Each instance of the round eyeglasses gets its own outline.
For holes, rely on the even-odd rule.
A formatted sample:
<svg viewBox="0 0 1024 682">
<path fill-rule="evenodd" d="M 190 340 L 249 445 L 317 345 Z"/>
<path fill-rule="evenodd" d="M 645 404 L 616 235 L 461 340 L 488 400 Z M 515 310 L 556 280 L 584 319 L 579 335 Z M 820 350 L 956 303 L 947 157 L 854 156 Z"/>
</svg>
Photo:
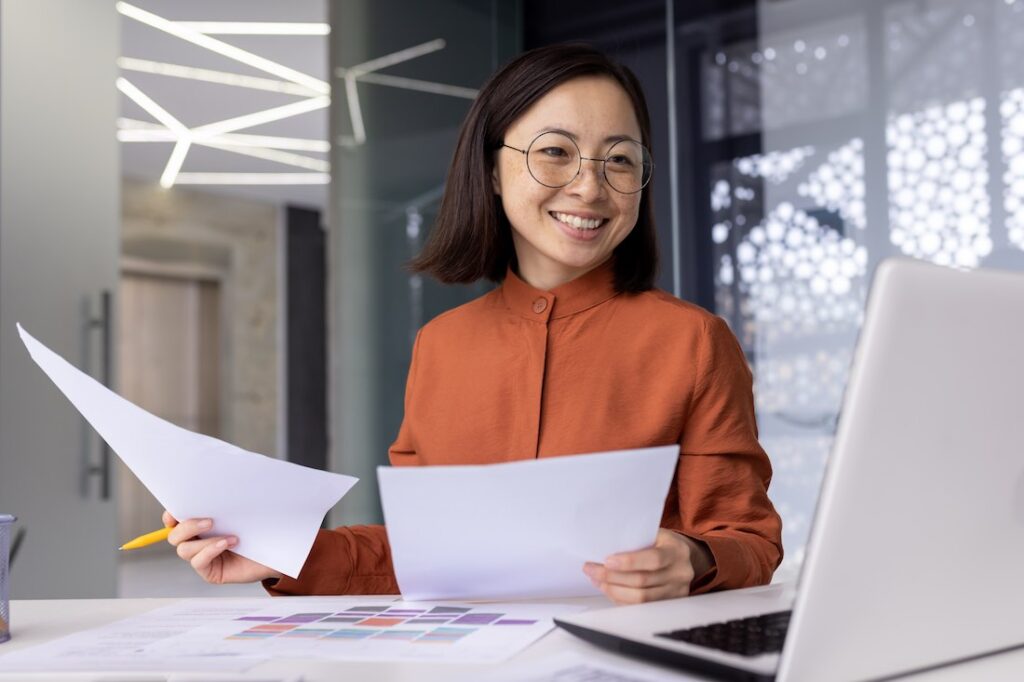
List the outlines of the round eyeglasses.
<svg viewBox="0 0 1024 682">
<path fill-rule="evenodd" d="M 653 171 L 653 164 L 649 150 L 636 140 L 625 139 L 614 142 L 603 158 L 583 157 L 577 144 L 571 137 L 560 132 L 549 131 L 539 134 L 525 150 L 514 147 L 503 142 L 501 146 L 522 153 L 526 158 L 527 168 L 533 178 L 542 185 L 552 188 L 565 187 L 580 174 L 583 160 L 598 161 L 602 166 L 602 176 L 611 188 L 626 195 L 640 192 L 650 181 Z"/>
</svg>

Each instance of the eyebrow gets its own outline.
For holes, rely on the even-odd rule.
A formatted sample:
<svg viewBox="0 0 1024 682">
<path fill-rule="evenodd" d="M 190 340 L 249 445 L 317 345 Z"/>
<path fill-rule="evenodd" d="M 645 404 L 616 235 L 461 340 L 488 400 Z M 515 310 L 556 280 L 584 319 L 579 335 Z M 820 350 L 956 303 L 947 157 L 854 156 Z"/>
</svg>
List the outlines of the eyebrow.
<svg viewBox="0 0 1024 682">
<path fill-rule="evenodd" d="M 534 132 L 535 137 L 541 134 L 551 132 L 564 134 L 578 143 L 578 138 L 576 134 L 565 129 L 554 127 L 544 127 Z M 625 140 L 638 141 L 630 135 L 622 134 L 606 136 L 603 141 L 605 143 L 613 143 Z"/>
</svg>

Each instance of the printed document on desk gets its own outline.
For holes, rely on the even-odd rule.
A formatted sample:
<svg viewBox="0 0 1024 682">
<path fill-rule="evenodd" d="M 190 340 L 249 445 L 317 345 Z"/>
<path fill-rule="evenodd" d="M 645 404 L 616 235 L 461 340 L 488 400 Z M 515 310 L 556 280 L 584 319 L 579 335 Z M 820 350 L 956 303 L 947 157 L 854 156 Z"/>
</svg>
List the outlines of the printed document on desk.
<svg viewBox="0 0 1024 682">
<path fill-rule="evenodd" d="M 240 542 L 232 551 L 295 578 L 304 564 L 325 514 L 359 480 L 353 477 L 317 470 L 253 453 L 217 439 L 183 429 L 152 414 L 116 394 L 60 357 L 18 326 L 18 331 L 32 358 L 154 496 L 175 518 L 213 517 L 215 525 L 207 535 L 236 535 Z"/>
<path fill-rule="evenodd" d="M 242 671 L 269 659 L 308 659 L 466 663 L 493 663 L 509 658 L 554 629 L 553 617 L 565 617 L 584 608 L 579 605 L 511 603 L 408 603 L 392 596 L 189 599 L 130 618 L 5 655 L 0 646 L 0 672 L 115 671 Z"/>
<path fill-rule="evenodd" d="M 208 653 L 207 647 L 201 651 L 159 646 L 206 625 L 243 617 L 252 611 L 251 600 L 210 599 L 206 600 L 187 600 L 101 626 L 84 630 L 52 641 L 5 654 L 0 646 L 0 673 L 123 672 L 239 672 L 247 670 L 267 658 L 259 650 Z"/>
<path fill-rule="evenodd" d="M 610 554 L 641 549 L 654 544 L 667 493 L 678 459 L 678 445 L 474 466 L 379 467 L 378 472 L 382 504 L 395 572 L 403 597 L 412 600 L 441 599 L 509 599 L 588 596 L 600 594 L 581 569 L 586 561 L 601 562 Z"/>
</svg>

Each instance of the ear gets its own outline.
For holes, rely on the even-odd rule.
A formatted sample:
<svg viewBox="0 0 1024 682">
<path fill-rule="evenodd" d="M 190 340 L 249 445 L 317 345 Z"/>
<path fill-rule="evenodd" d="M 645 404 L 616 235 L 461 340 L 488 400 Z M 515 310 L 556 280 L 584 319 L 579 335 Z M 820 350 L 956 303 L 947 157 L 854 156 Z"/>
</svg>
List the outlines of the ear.
<svg viewBox="0 0 1024 682">
<path fill-rule="evenodd" d="M 492 168 L 491 179 L 492 187 L 494 194 L 500 196 L 501 194 L 501 186 L 500 177 L 498 171 L 498 167 L 496 162 Z"/>
</svg>

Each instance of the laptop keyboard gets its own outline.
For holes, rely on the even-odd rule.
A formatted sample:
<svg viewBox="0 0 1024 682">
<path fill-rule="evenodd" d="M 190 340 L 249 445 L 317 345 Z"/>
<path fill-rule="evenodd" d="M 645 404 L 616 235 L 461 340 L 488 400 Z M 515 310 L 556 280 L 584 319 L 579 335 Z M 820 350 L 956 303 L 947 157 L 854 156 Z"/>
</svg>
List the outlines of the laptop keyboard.
<svg viewBox="0 0 1024 682">
<path fill-rule="evenodd" d="M 657 636 L 746 656 L 756 656 L 761 654 L 781 652 L 790 618 L 791 610 L 767 614 L 656 634 Z"/>
</svg>

